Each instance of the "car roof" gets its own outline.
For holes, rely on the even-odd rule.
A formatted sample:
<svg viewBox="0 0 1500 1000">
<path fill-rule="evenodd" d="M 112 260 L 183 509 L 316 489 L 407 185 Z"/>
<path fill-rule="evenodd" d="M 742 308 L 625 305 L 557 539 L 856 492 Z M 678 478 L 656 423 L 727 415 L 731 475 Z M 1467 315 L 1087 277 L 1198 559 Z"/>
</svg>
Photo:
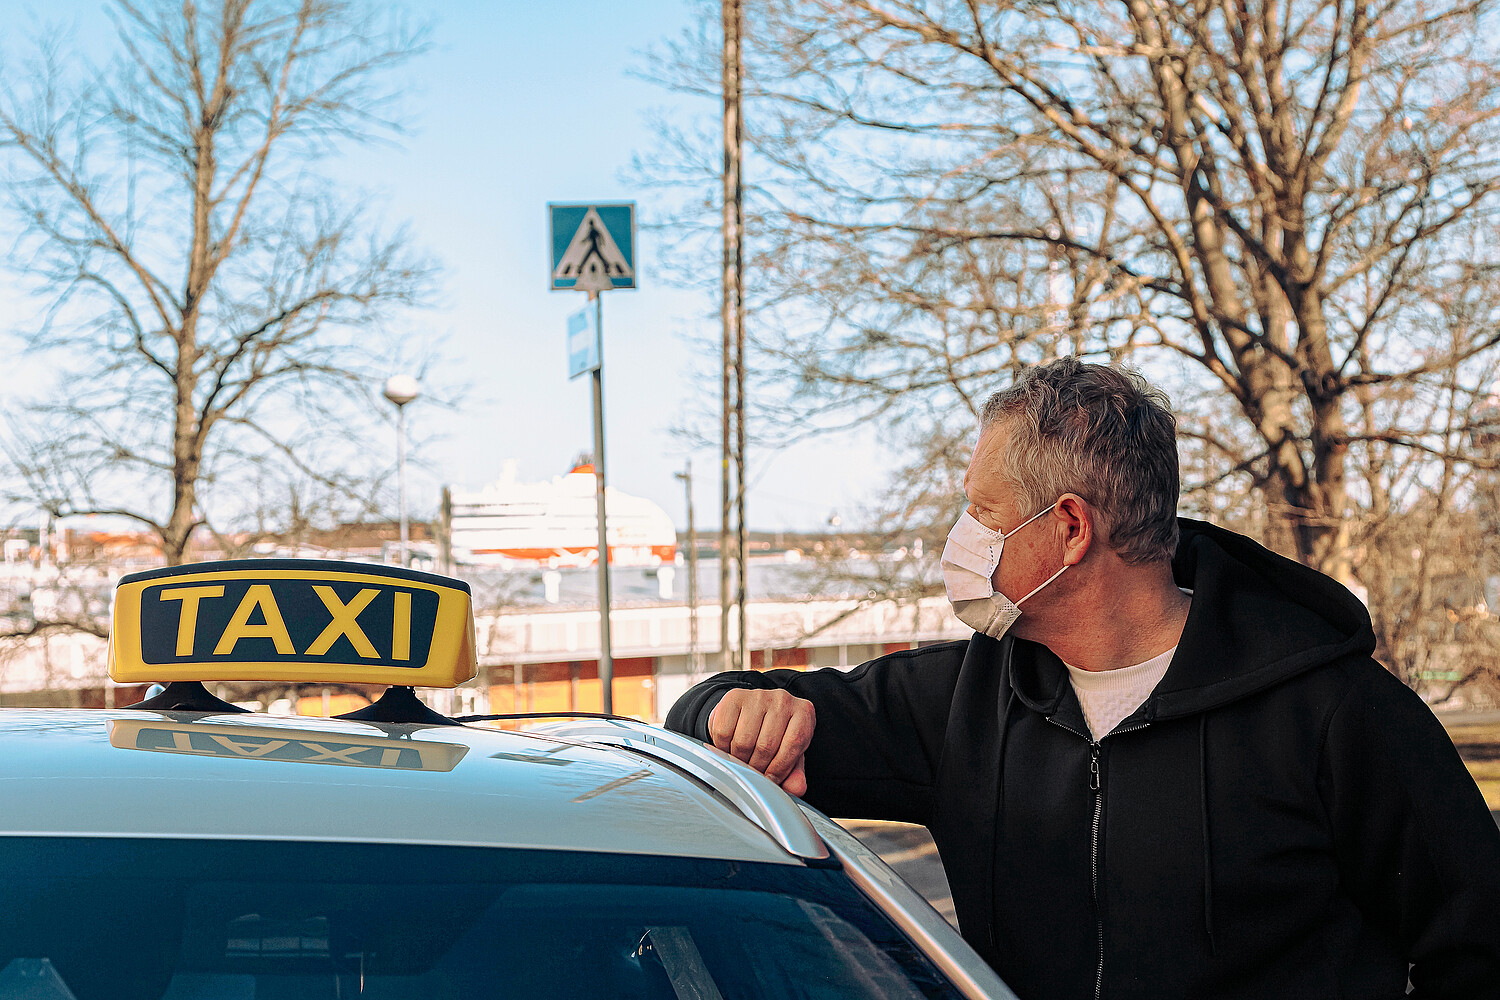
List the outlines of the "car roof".
<svg viewBox="0 0 1500 1000">
<path fill-rule="evenodd" d="M 0 835 L 161 837 L 400 843 L 570 850 L 695 857 L 790 864 L 803 863 L 706 783 L 650 754 L 534 732 L 510 732 L 479 727 L 372 723 L 307 718 L 126 710 L 2 709 L 0 713 L 0 787 L 7 808 L 0 812 Z"/>
</svg>

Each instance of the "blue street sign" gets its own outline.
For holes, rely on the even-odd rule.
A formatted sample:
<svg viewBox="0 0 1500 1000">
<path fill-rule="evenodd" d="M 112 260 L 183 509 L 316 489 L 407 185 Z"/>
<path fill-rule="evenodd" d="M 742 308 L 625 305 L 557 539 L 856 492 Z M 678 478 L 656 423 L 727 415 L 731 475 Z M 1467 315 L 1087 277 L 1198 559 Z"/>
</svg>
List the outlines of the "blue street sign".
<svg viewBox="0 0 1500 1000">
<path fill-rule="evenodd" d="M 582 290 L 592 292 L 614 289 L 635 288 L 635 206 L 633 202 L 616 204 L 549 204 L 552 290 Z"/>
<path fill-rule="evenodd" d="M 567 343 L 570 380 L 600 368 L 600 338 L 596 319 L 597 315 L 595 306 L 591 305 L 567 318 Z"/>
</svg>

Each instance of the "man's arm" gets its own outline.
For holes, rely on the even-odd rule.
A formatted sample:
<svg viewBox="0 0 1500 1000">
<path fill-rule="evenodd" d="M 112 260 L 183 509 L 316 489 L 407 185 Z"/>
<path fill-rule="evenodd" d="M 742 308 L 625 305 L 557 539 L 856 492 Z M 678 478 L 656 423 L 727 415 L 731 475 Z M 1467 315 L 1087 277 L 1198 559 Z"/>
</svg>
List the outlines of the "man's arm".
<svg viewBox="0 0 1500 1000">
<path fill-rule="evenodd" d="M 826 812 L 848 818 L 876 818 L 925 823 L 929 814 L 951 698 L 968 643 L 952 643 L 890 654 L 846 672 L 832 668 L 803 672 L 790 670 L 726 673 L 712 677 L 686 692 L 667 714 L 666 727 L 715 745 L 771 775 L 796 793 L 797 756 L 805 759 L 806 800 Z M 800 742 L 805 726 L 805 752 L 790 759 L 781 750 L 784 737 Z M 809 703 L 805 717 L 786 696 Z M 770 740 L 756 738 L 764 730 Z"/>
<path fill-rule="evenodd" d="M 1500 998 L 1500 831 L 1446 733 L 1421 699 L 1385 671 L 1359 678 L 1330 719 L 1322 764 L 1321 788 L 1333 825 L 1342 884 L 1369 919 L 1383 927 L 1406 947 L 1415 997 L 1423 1000 Z"/>
</svg>

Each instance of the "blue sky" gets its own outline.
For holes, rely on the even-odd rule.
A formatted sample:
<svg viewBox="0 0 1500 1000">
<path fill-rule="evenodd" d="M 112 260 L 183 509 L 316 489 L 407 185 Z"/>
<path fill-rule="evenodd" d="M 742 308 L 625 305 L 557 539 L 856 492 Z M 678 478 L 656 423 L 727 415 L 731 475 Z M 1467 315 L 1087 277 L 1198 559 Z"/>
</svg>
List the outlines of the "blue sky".
<svg viewBox="0 0 1500 1000">
<path fill-rule="evenodd" d="M 432 48 L 402 72 L 411 80 L 405 103 L 410 132 L 401 148 L 370 147 L 329 168 L 384 202 L 387 222 L 408 221 L 418 243 L 442 261 L 443 279 L 437 307 L 415 317 L 414 337 L 441 337 L 444 361 L 436 376 L 469 381 L 468 401 L 458 412 L 417 403 L 408 410 L 414 438 L 423 440 L 413 491 L 414 514 L 431 510 L 442 482 L 478 487 L 497 478 L 508 459 L 525 482 L 563 473 L 573 455 L 592 446 L 588 380 L 567 381 L 564 342 L 566 317 L 585 303 L 581 293 L 547 291 L 547 201 L 638 201 L 643 222 L 653 219 L 652 195 L 623 176 L 633 154 L 651 147 L 647 110 L 664 105 L 714 115 L 629 74 L 643 65 L 642 51 L 682 32 L 694 10 L 684 0 L 570 0 L 564 4 L 523 0 L 407 0 L 406 9 L 432 24 Z M 718 313 L 715 299 L 666 284 L 649 230 L 640 233 L 639 290 L 605 293 L 604 336 L 607 451 L 610 485 L 658 501 L 680 524 L 684 521 L 682 487 L 673 477 L 690 453 L 669 428 L 717 405 L 718 385 L 693 384 L 691 337 L 717 337 Z M 811 442 L 784 453 L 753 452 L 748 520 L 755 529 L 820 527 L 835 508 L 849 527 L 853 512 L 882 480 L 880 467 L 891 462 L 869 434 Z M 11 24 L 41 19 L 76 26 L 75 38 L 89 44 L 109 35 L 103 0 L 0 0 Z M 692 452 L 699 524 L 714 523 L 718 507 L 717 448 Z M 698 367 L 713 371 L 717 360 L 698 358 Z"/>
</svg>

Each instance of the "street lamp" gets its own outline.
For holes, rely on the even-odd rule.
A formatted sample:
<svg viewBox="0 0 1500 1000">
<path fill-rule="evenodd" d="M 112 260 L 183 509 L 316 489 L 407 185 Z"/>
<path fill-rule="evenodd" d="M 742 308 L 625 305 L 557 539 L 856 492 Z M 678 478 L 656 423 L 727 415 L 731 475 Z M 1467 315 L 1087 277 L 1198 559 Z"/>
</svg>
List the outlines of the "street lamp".
<svg viewBox="0 0 1500 1000">
<path fill-rule="evenodd" d="M 399 557 L 401 566 L 408 566 L 408 548 L 409 542 L 405 467 L 406 463 L 406 437 L 405 406 L 417 398 L 421 390 L 416 379 L 409 375 L 394 375 L 385 382 L 383 394 L 398 409 L 398 468 L 400 531 Z"/>
</svg>

